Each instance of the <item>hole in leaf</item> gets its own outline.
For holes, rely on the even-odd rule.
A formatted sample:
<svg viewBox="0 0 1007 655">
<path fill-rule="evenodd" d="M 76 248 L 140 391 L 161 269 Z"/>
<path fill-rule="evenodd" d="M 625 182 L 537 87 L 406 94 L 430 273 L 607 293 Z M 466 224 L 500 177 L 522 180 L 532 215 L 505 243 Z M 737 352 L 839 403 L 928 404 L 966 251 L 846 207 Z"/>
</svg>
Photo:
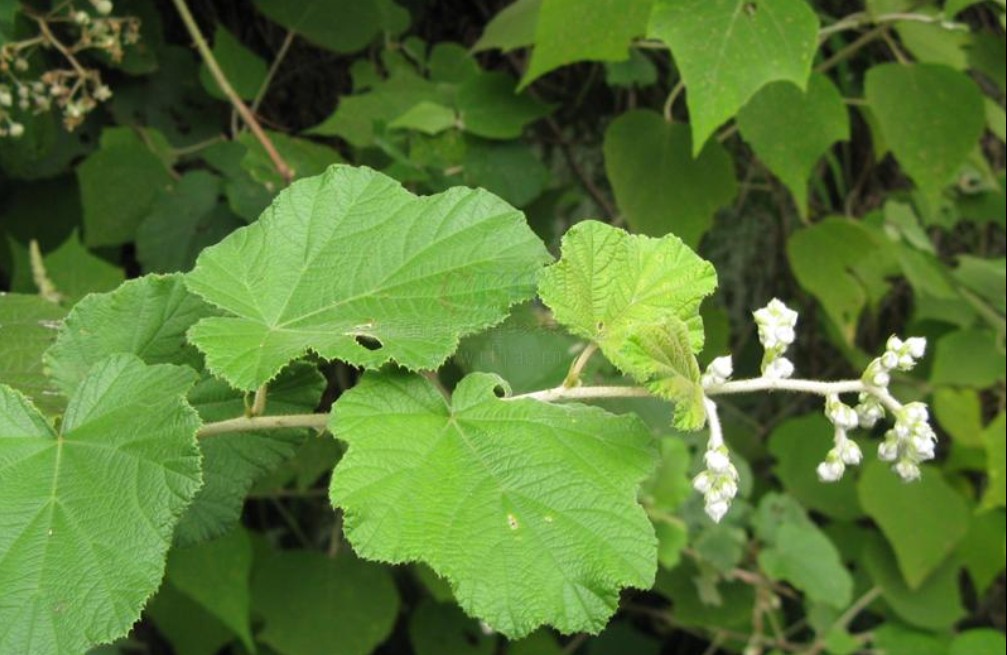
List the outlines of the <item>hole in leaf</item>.
<svg viewBox="0 0 1007 655">
<path fill-rule="evenodd" d="M 757 9 L 757 4 L 754 2 L 747 2 L 743 4 L 743 8 L 747 15 L 752 16 L 756 15 Z"/>
<path fill-rule="evenodd" d="M 375 337 L 367 335 L 356 335 L 355 338 L 356 343 L 367 350 L 374 351 L 380 350 L 383 346 L 383 343 Z"/>
<path fill-rule="evenodd" d="M 493 391 L 494 395 L 498 398 L 502 398 L 506 397 L 506 391 L 503 386 L 498 384 L 494 386 Z"/>
</svg>

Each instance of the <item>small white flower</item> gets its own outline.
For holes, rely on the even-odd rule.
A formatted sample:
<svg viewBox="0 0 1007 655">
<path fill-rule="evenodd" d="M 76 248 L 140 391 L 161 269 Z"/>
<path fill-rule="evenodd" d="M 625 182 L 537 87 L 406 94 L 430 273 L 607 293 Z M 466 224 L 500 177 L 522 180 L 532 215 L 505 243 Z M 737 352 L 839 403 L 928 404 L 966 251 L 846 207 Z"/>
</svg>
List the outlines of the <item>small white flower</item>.
<svg viewBox="0 0 1007 655">
<path fill-rule="evenodd" d="M 881 387 L 887 387 L 890 382 L 890 375 L 882 371 L 878 371 L 871 379 L 871 381 L 874 386 Z"/>
<path fill-rule="evenodd" d="M 886 350 L 890 352 L 896 352 L 896 353 L 902 349 L 904 345 L 903 341 L 895 335 L 889 337 L 886 343 Z"/>
<path fill-rule="evenodd" d="M 827 460 L 820 463 L 816 470 L 819 479 L 824 482 L 836 482 L 842 478 L 845 468 L 843 462 L 837 459 L 828 458 Z"/>
<path fill-rule="evenodd" d="M 882 461 L 893 462 L 898 458 L 899 450 L 897 441 L 893 439 L 887 439 L 878 445 L 878 456 Z"/>
<path fill-rule="evenodd" d="M 95 8 L 97 12 L 103 15 L 108 15 L 112 12 L 113 8 L 113 3 L 109 0 L 92 0 L 92 4 Z"/>
<path fill-rule="evenodd" d="M 726 501 L 720 500 L 713 502 L 707 502 L 705 505 L 705 511 L 707 514 L 714 522 L 719 523 L 726 514 L 730 508 L 730 504 Z"/>
<path fill-rule="evenodd" d="M 786 357 L 780 357 L 770 361 L 768 365 L 764 367 L 763 376 L 769 379 L 783 379 L 790 378 L 794 372 L 794 366 Z"/>
<path fill-rule="evenodd" d="M 928 421 L 929 417 L 928 409 L 925 403 L 917 402 L 913 402 L 905 405 L 904 412 L 906 419 L 911 422 L 924 422 Z"/>
<path fill-rule="evenodd" d="M 895 466 L 896 473 L 905 481 L 911 481 L 919 479 L 921 473 L 919 467 L 914 463 L 905 459 L 898 462 Z"/>
<path fill-rule="evenodd" d="M 0 106 L 7 107 L 12 106 L 13 102 L 13 97 L 10 91 L 7 87 L 0 87 Z"/>
<path fill-rule="evenodd" d="M 23 135 L 25 127 L 21 123 L 13 122 L 9 124 L 9 133 L 11 137 L 17 138 Z"/>
<path fill-rule="evenodd" d="M 925 338 L 921 337 L 911 337 L 906 340 L 905 344 L 908 348 L 909 353 L 913 358 L 920 359 L 925 355 L 927 342 Z"/>
<path fill-rule="evenodd" d="M 863 455 L 858 445 L 853 441 L 848 439 L 844 439 L 841 445 L 837 445 L 838 454 L 843 463 L 847 465 L 860 465 Z"/>
<path fill-rule="evenodd" d="M 718 449 L 709 449 L 705 454 L 704 459 L 709 471 L 716 473 L 722 473 L 727 472 L 732 465 L 729 458 L 724 450 Z"/>
<path fill-rule="evenodd" d="M 708 371 L 725 380 L 729 378 L 733 375 L 733 364 L 731 356 L 723 356 L 714 359 L 710 364 L 708 368 Z"/>
<path fill-rule="evenodd" d="M 87 25 L 90 21 L 90 16 L 84 11 L 77 11 L 73 13 L 72 18 L 73 22 L 79 25 Z"/>
<path fill-rule="evenodd" d="M 789 345 L 793 343 L 796 337 L 793 327 L 786 325 L 781 325 L 774 330 L 774 336 L 778 342 L 785 345 Z"/>
<path fill-rule="evenodd" d="M 712 477 L 708 472 L 704 471 L 693 478 L 692 485 L 695 490 L 705 495 L 712 489 L 713 483 Z"/>
<path fill-rule="evenodd" d="M 884 353 L 880 359 L 880 363 L 882 367 L 888 370 L 891 370 L 895 368 L 899 365 L 899 356 L 893 352 L 889 351 Z"/>
</svg>

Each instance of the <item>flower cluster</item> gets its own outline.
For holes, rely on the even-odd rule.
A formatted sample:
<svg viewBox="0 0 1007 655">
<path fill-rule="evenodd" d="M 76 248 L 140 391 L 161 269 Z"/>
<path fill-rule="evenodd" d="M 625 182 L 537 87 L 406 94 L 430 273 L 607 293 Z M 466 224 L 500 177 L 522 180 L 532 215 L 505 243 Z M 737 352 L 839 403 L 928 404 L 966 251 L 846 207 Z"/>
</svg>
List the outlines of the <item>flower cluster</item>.
<svg viewBox="0 0 1007 655">
<path fill-rule="evenodd" d="M 887 387 L 890 381 L 890 375 L 893 370 L 906 371 L 911 370 L 919 359 L 925 354 L 926 346 L 926 339 L 921 337 L 911 337 L 904 341 L 893 335 L 888 340 L 886 344 L 886 351 L 879 357 L 874 359 L 865 370 L 862 379 L 865 384 L 876 387 Z"/>
<path fill-rule="evenodd" d="M 111 90 L 102 82 L 99 70 L 87 68 L 76 57 L 83 51 L 99 51 L 115 62 L 122 61 L 126 46 L 137 43 L 140 36 L 140 21 L 134 17 L 109 17 L 114 8 L 111 0 L 89 0 L 87 8 L 81 8 L 74 2 L 61 3 L 52 13 L 45 15 L 28 14 L 34 19 L 40 30 L 36 36 L 0 45 L 0 136 L 20 137 L 24 132 L 24 125 L 14 114 L 42 113 L 57 108 L 61 111 L 64 125 L 69 131 L 81 124 L 88 113 L 112 96 Z M 44 62 L 43 52 L 56 52 L 62 59 L 61 63 L 34 74 Z"/>
<path fill-rule="evenodd" d="M 834 426 L 834 446 L 827 454 L 825 460 L 818 465 L 817 470 L 818 477 L 824 482 L 834 482 L 842 478 L 846 465 L 858 465 L 862 460 L 862 452 L 855 442 L 849 439 L 848 431 L 860 426 L 860 417 L 855 409 L 843 403 L 837 394 L 829 394 L 826 398 L 825 414 Z"/>
<path fill-rule="evenodd" d="M 900 477 L 907 481 L 918 479 L 920 475 L 919 463 L 933 458 L 935 454 L 936 434 L 928 422 L 929 416 L 927 406 L 919 401 L 907 404 L 896 412 L 896 421 L 894 427 L 886 432 L 884 441 L 880 444 L 878 450 L 880 459 L 894 463 L 893 468 Z"/>
<path fill-rule="evenodd" d="M 704 457 L 706 468 L 693 479 L 693 488 L 703 494 L 705 501 L 705 511 L 715 522 L 719 522 L 730 508 L 732 500 L 736 496 L 738 489 L 738 472 L 735 466 L 731 463 L 726 446 L 721 443 L 715 445 L 711 443 L 708 447 Z"/>
<path fill-rule="evenodd" d="M 785 379 L 790 377 L 795 370 L 791 361 L 783 356 L 787 349 L 796 339 L 795 329 L 798 317 L 797 312 L 789 308 L 781 301 L 775 298 L 764 307 L 756 311 L 753 315 L 758 328 L 759 339 L 764 348 L 764 354 L 761 366 L 762 376 L 771 379 Z"/>
</svg>

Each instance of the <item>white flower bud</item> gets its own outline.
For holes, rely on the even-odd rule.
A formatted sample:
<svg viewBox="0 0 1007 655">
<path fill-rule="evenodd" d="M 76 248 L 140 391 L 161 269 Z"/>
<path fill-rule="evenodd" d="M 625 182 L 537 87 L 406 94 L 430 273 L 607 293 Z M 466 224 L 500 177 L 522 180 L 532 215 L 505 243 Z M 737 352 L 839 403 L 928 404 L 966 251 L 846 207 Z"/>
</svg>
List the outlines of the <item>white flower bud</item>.
<svg viewBox="0 0 1007 655">
<path fill-rule="evenodd" d="M 893 462 L 898 458 L 898 444 L 895 440 L 886 440 L 880 443 L 878 447 L 878 456 L 882 461 Z"/>
<path fill-rule="evenodd" d="M 820 480 L 824 482 L 835 482 L 841 479 L 846 468 L 841 460 L 830 458 L 825 461 L 821 462 L 816 469 L 817 474 Z"/>
<path fill-rule="evenodd" d="M 733 364 L 731 356 L 723 356 L 714 359 L 707 368 L 707 371 L 721 380 L 727 381 L 733 374 Z"/>
<path fill-rule="evenodd" d="M 877 373 L 872 377 L 871 381 L 874 386 L 883 387 L 887 387 L 890 382 L 890 376 L 882 371 Z"/>
<path fill-rule="evenodd" d="M 902 349 L 904 344 L 902 340 L 895 335 L 891 335 L 887 341 L 886 346 L 886 350 L 890 352 L 898 353 Z"/>
<path fill-rule="evenodd" d="M 796 337 L 793 327 L 786 325 L 781 325 L 774 330 L 774 335 L 777 341 L 785 345 L 789 345 L 793 343 Z"/>
<path fill-rule="evenodd" d="M 909 354 L 915 359 L 920 359 L 925 355 L 926 349 L 926 339 L 922 337 L 912 337 L 906 340 L 905 345 L 908 349 Z"/>
<path fill-rule="evenodd" d="M 24 131 L 24 127 L 21 123 L 13 122 L 9 126 L 9 133 L 12 138 L 17 138 L 23 135 Z"/>
<path fill-rule="evenodd" d="M 97 12 L 103 15 L 109 15 L 113 10 L 113 3 L 109 0 L 92 0 L 92 4 L 95 8 Z"/>
<path fill-rule="evenodd" d="M 843 463 L 847 465 L 859 465 L 862 460 L 862 453 L 858 445 L 853 441 L 846 439 L 838 447 L 838 454 Z"/>
<path fill-rule="evenodd" d="M 111 89 L 106 85 L 103 84 L 96 87 L 93 92 L 93 96 L 96 100 L 104 102 L 110 99 L 113 95 Z"/>
<path fill-rule="evenodd" d="M 731 465 L 728 455 L 719 449 L 711 449 L 706 451 L 704 459 L 709 471 L 716 473 L 726 473 Z"/>
<path fill-rule="evenodd" d="M 899 356 L 894 352 L 889 351 L 884 353 L 878 361 L 879 361 L 882 367 L 888 370 L 891 370 L 897 367 L 899 363 Z"/>
<path fill-rule="evenodd" d="M 898 368 L 901 370 L 908 370 L 914 367 L 915 362 L 913 358 L 907 353 L 902 355 L 898 359 Z"/>
<path fill-rule="evenodd" d="M 920 461 L 933 459 L 935 455 L 935 442 L 927 436 L 914 436 L 911 440 L 911 445 L 917 456 Z"/>
<path fill-rule="evenodd" d="M 72 18 L 73 22 L 79 25 L 87 25 L 90 21 L 90 17 L 87 12 L 81 11 L 77 11 L 73 13 Z"/>
<path fill-rule="evenodd" d="M 912 462 L 906 459 L 902 459 L 894 467 L 897 474 L 906 482 L 916 480 L 920 477 L 920 470 L 918 466 Z"/>
<path fill-rule="evenodd" d="M 780 357 L 771 361 L 765 368 L 763 372 L 764 377 L 770 379 L 785 379 L 791 377 L 794 372 L 794 366 L 786 357 Z"/>
<path fill-rule="evenodd" d="M 925 403 L 917 402 L 912 402 L 904 406 L 904 415 L 909 422 L 926 422 L 929 417 L 928 409 Z"/>
<path fill-rule="evenodd" d="M 714 522 L 719 523 L 730 508 L 730 504 L 722 500 L 712 502 L 707 502 L 705 505 L 705 510 L 707 514 Z"/>
<path fill-rule="evenodd" d="M 712 489 L 713 482 L 712 478 L 708 472 L 704 471 L 693 477 L 692 485 L 695 490 L 705 495 Z"/>
</svg>

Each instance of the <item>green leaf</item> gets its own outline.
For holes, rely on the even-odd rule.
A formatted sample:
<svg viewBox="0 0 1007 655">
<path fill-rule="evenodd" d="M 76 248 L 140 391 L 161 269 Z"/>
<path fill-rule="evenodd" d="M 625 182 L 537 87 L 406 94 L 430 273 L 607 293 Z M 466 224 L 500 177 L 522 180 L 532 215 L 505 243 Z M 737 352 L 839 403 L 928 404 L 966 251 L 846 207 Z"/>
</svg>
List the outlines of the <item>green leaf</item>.
<svg viewBox="0 0 1007 655">
<path fill-rule="evenodd" d="M 104 130 L 100 148 L 85 159 L 77 168 L 83 211 L 85 245 L 92 247 L 118 245 L 133 240 L 137 229 L 147 214 L 159 190 L 167 187 L 172 180 L 165 165 L 128 127 Z"/>
<path fill-rule="evenodd" d="M 457 118 L 455 111 L 451 108 L 435 102 L 425 100 L 418 103 L 394 120 L 389 123 L 388 128 L 393 129 L 415 130 L 430 135 L 434 135 L 456 126 Z"/>
<path fill-rule="evenodd" d="M 621 61 L 629 58 L 629 45 L 633 38 L 641 36 L 646 32 L 647 23 L 654 0 L 542 0 L 535 25 L 535 45 L 527 71 L 521 81 L 521 87 L 525 87 L 537 78 L 554 69 L 580 60 L 603 61 Z"/>
<path fill-rule="evenodd" d="M 624 345 L 629 337 L 676 319 L 685 323 L 692 352 L 699 352 L 703 343 L 703 326 L 699 311 L 700 302 L 716 288 L 716 274 L 713 267 L 671 234 L 660 239 L 628 234 L 624 231 L 596 221 L 585 221 L 572 227 L 562 239 L 562 258 L 542 274 L 539 291 L 541 298 L 552 310 L 557 321 L 578 336 L 596 342 L 609 360 L 625 372 L 646 377 L 650 373 L 623 355 Z"/>
<path fill-rule="evenodd" d="M 72 303 L 92 292 L 97 293 L 109 291 L 117 287 L 125 278 L 124 272 L 118 267 L 96 256 L 87 250 L 74 230 L 66 241 L 56 249 L 44 256 L 43 263 L 47 277 L 53 284 L 61 299 Z"/>
<path fill-rule="evenodd" d="M 212 52 L 226 79 L 240 98 L 247 101 L 255 98 L 267 77 L 267 63 L 248 48 L 229 31 L 218 24 L 214 32 Z M 220 100 L 227 100 L 227 96 L 223 93 L 205 63 L 200 66 L 199 79 L 207 93 Z"/>
<path fill-rule="evenodd" d="M 865 77 L 865 96 L 870 107 L 877 119 L 885 139 L 902 168 L 912 179 L 931 205 L 936 205 L 941 192 L 951 181 L 952 177 L 967 158 L 984 129 L 985 116 L 981 93 L 973 81 L 961 73 L 939 65 L 890 63 L 870 67 Z"/>
<path fill-rule="evenodd" d="M 839 609 L 845 608 L 852 600 L 853 580 L 844 566 L 834 545 L 819 529 L 810 524 L 785 523 L 777 530 L 773 544 L 759 552 L 758 558 L 759 566 L 771 578 L 788 582 L 804 593 L 807 599 Z"/>
<path fill-rule="evenodd" d="M 619 361 L 625 365 L 627 371 L 656 395 L 670 400 L 675 404 L 674 425 L 679 430 L 698 430 L 705 424 L 706 416 L 704 401 L 705 397 L 700 379 L 699 365 L 691 349 L 689 329 L 685 322 L 676 317 L 669 317 L 663 324 L 642 326 L 628 335 L 619 352 Z"/>
<path fill-rule="evenodd" d="M 604 149 L 606 171 L 613 187 L 616 203 L 633 231 L 654 236 L 674 233 L 693 248 L 712 224 L 715 210 L 731 202 L 737 192 L 732 159 L 719 143 L 711 142 L 694 158 L 692 154 L 692 138 L 687 125 L 667 123 L 658 113 L 647 110 L 635 110 L 624 113 L 611 123 L 605 134 Z"/>
<path fill-rule="evenodd" d="M 516 94 L 514 80 L 506 73 L 490 72 L 472 77 L 458 88 L 457 100 L 462 128 L 466 131 L 477 136 L 493 139 L 512 139 L 520 137 L 526 125 L 550 113 L 551 107 L 525 94 Z"/>
<path fill-rule="evenodd" d="M 293 171 L 295 180 L 322 174 L 329 166 L 344 161 L 337 150 L 328 146 L 277 132 L 267 131 L 268 136 L 279 154 Z M 236 139 L 247 148 L 241 162 L 241 167 L 255 180 L 265 186 L 270 198 L 286 186 L 286 182 L 277 171 L 261 142 L 249 132 L 244 132 Z"/>
<path fill-rule="evenodd" d="M 1007 259 L 1002 257 L 994 259 L 986 259 L 965 254 L 957 256 L 958 265 L 952 274 L 954 278 L 968 289 L 974 292 L 987 301 L 1001 314 L 1007 313 Z"/>
<path fill-rule="evenodd" d="M 210 436 L 200 440 L 205 481 L 186 513 L 179 522 L 176 532 L 176 541 L 181 544 L 192 544 L 216 537 L 232 529 L 240 518 L 245 496 L 255 481 L 291 457 L 307 435 L 307 430 L 288 429 L 229 433 Z M 325 381 L 315 367 L 307 364 L 296 364 L 283 371 L 269 387 L 267 409 L 269 415 L 312 413 L 325 389 Z M 243 395 L 233 390 L 221 379 L 204 378 L 190 391 L 187 400 L 205 422 L 226 420 L 243 416 L 247 404 Z"/>
<path fill-rule="evenodd" d="M 662 40 L 670 47 L 686 88 L 686 98 L 692 125 L 693 153 L 698 154 L 717 127 L 736 114 L 762 86 L 777 80 L 786 80 L 804 89 L 811 73 L 811 64 L 818 45 L 818 18 L 804 0 L 760 0 L 756 2 L 741 0 L 657 0 L 650 20 L 649 35 Z"/>
<path fill-rule="evenodd" d="M 822 513 L 834 519 L 845 520 L 855 520 L 863 515 L 852 476 L 848 475 L 836 483 L 824 484 L 818 479 L 815 469 L 818 463 L 824 461 L 826 454 L 833 445 L 831 438 L 833 431 L 828 421 L 820 413 L 813 413 L 784 421 L 775 428 L 769 437 L 768 448 L 776 462 L 772 472 L 782 483 L 787 492 L 808 508 Z"/>
<path fill-rule="evenodd" d="M 551 180 L 550 172 L 530 148 L 520 142 L 494 142 L 477 139 L 467 139 L 463 165 L 466 183 L 490 191 L 516 207 L 524 207 L 540 195 Z"/>
<path fill-rule="evenodd" d="M 901 576 L 893 554 L 881 539 L 875 538 L 868 541 L 864 550 L 863 565 L 876 586 L 881 588 L 884 600 L 897 616 L 911 625 L 929 630 L 946 630 L 965 614 L 961 604 L 958 574 L 960 566 L 953 558 L 948 558 L 919 585 L 914 587 L 908 586 Z M 940 526 L 933 526 L 932 530 L 940 530 Z"/>
<path fill-rule="evenodd" d="M 989 628 L 971 629 L 957 635 L 951 644 L 948 655 L 999 655 L 1007 650 L 1007 637 L 999 631 Z"/>
<path fill-rule="evenodd" d="M 472 52 L 479 52 L 491 49 L 499 49 L 506 52 L 534 44 L 539 12 L 542 4 L 542 0 L 517 0 L 503 9 L 487 23 L 482 35 L 472 48 Z"/>
<path fill-rule="evenodd" d="M 873 636 L 873 645 L 887 655 L 948 655 L 948 637 L 919 631 L 907 627 L 896 621 L 887 621 L 878 627 Z"/>
<path fill-rule="evenodd" d="M 989 424 L 982 434 L 982 440 L 986 447 L 988 458 L 988 478 L 987 489 L 983 499 L 983 506 L 988 507 L 1004 507 L 1007 503 L 1005 496 L 1005 475 L 1007 451 L 1007 420 L 1003 411 Z"/>
<path fill-rule="evenodd" d="M 320 47 L 340 53 L 354 52 L 367 46 L 379 33 L 385 23 L 385 16 L 379 2 L 361 2 L 357 0 L 254 0 L 255 7 L 273 21 Z"/>
<path fill-rule="evenodd" d="M 450 96 L 432 82 L 407 69 L 397 68 L 392 70 L 387 80 L 382 81 L 366 92 L 341 97 L 334 113 L 312 129 L 308 130 L 309 134 L 341 137 L 358 149 L 375 144 L 375 124 L 388 124 L 401 116 L 418 104 L 424 101 L 447 105 L 452 104 Z"/>
<path fill-rule="evenodd" d="M 460 381 L 449 405 L 429 380 L 416 376 L 366 374 L 360 383 L 337 400 L 329 428 L 350 447 L 335 471 L 331 487 L 331 502 L 344 510 L 346 535 L 362 557 L 390 562 L 423 561 L 449 581 L 461 607 L 509 637 L 520 638 L 546 622 L 565 633 L 600 631 L 616 608 L 621 587 L 650 588 L 655 571 L 656 545 L 652 526 L 636 500 L 637 488 L 654 464 L 654 452 L 647 429 L 634 415 L 617 416 L 582 404 L 554 405 L 529 399 L 511 400 L 496 397 L 503 382 L 493 375 L 473 374 Z"/>
<path fill-rule="evenodd" d="M 1007 528 L 1007 515 L 1002 509 L 982 512 L 973 516 L 968 533 L 958 547 L 958 551 L 965 569 L 968 573 L 979 594 L 984 594 L 1005 568 L 1005 528 Z"/>
<path fill-rule="evenodd" d="M 920 480 L 909 484 L 903 482 L 881 461 L 872 461 L 866 465 L 858 482 L 858 496 L 865 511 L 879 526 L 893 548 L 902 574 L 910 589 L 916 589 L 943 563 L 969 529 L 969 509 L 964 499 L 947 483 L 936 469 L 925 466 Z"/>
<path fill-rule="evenodd" d="M 38 296 L 0 293 L 0 382 L 26 395 L 37 407 L 53 413 L 60 413 L 65 403 L 48 378 L 44 375 L 42 357 L 43 353 L 55 339 L 66 312 L 62 307 Z"/>
<path fill-rule="evenodd" d="M 59 432 L 21 395 L 0 385 L 0 470 L 5 491 L 0 501 L 3 528 L 0 532 L 0 587 L 5 591 L 0 610 L 0 651 L 14 653 L 47 652 L 82 652 L 89 646 L 124 636 L 139 617 L 142 606 L 160 583 L 175 521 L 201 484 L 199 455 L 194 438 L 199 420 L 183 398 L 194 377 L 191 371 L 169 365 L 147 366 L 131 355 L 116 355 L 96 364 L 70 401 Z"/>
<path fill-rule="evenodd" d="M 770 83 L 757 92 L 739 111 L 737 121 L 742 137 L 750 144 L 758 157 L 790 190 L 802 215 L 807 215 L 807 190 L 809 178 L 818 160 L 835 142 L 850 139 L 850 123 L 848 113 L 839 92 L 827 76 L 815 73 L 809 79 L 806 91 L 802 91 L 791 83 L 784 81 Z"/>
<path fill-rule="evenodd" d="M 175 652 L 190 655 L 216 655 L 225 646 L 236 639 L 234 633 L 200 605 L 168 584 L 163 584 L 156 595 L 148 603 L 144 610 L 145 617 L 153 622 L 159 633 L 169 641 Z"/>
<path fill-rule="evenodd" d="M 976 391 L 968 389 L 940 388 L 934 392 L 932 406 L 935 417 L 940 426 L 956 441 L 963 445 L 971 447 L 982 447 L 982 434 L 983 428 L 981 399 Z"/>
<path fill-rule="evenodd" d="M 283 191 L 257 223 L 237 231 L 219 244 L 204 251 L 187 279 L 188 288 L 236 316 L 203 319 L 189 333 L 189 340 L 207 355 L 207 367 L 239 389 L 252 390 L 271 379 L 284 365 L 311 349 L 326 358 L 339 358 L 359 366 L 377 367 L 392 359 L 409 369 L 436 368 L 456 349 L 459 338 L 503 320 L 509 306 L 532 295 L 539 267 L 549 258 L 544 248 L 524 222 L 521 214 L 487 192 L 459 188 L 421 199 L 407 192 L 392 179 L 369 169 L 335 166 L 321 176 L 302 180 Z"/>
<path fill-rule="evenodd" d="M 225 177 L 224 190 L 229 208 L 247 223 L 254 222 L 270 203 L 280 185 L 271 189 L 266 187 L 266 183 L 258 182 L 246 169 L 245 161 L 247 156 L 250 164 L 253 159 L 248 150 L 240 141 L 224 141 L 213 144 L 202 152 L 205 161 Z"/>
<path fill-rule="evenodd" d="M 67 395 L 71 395 L 86 378 L 90 368 L 110 354 L 131 353 L 149 364 L 169 363 L 189 365 L 195 368 L 200 366 L 200 355 L 186 343 L 185 332 L 196 320 L 214 313 L 209 306 L 186 290 L 180 276 L 145 276 L 125 283 L 112 293 L 91 295 L 76 304 L 67 317 L 55 343 L 44 354 L 46 370 L 57 386 Z"/>
<path fill-rule="evenodd" d="M 891 254 L 891 248 L 882 235 L 861 223 L 837 217 L 831 217 L 809 227 L 794 232 L 787 242 L 787 252 L 793 272 L 801 286 L 815 296 L 846 342 L 852 344 L 860 316 L 869 303 L 879 300 L 889 286 L 882 275 L 895 267 L 895 261 Z"/>
<path fill-rule="evenodd" d="M 652 61 L 638 50 L 634 49 L 630 53 L 630 58 L 622 62 L 605 62 L 606 83 L 611 86 L 628 88 L 649 86 L 656 83 L 658 79 L 658 69 Z"/>
<path fill-rule="evenodd" d="M 223 179 L 205 170 L 198 170 L 187 173 L 168 189 L 160 192 L 153 203 L 149 213 L 139 227 L 136 238 L 137 257 L 147 272 L 166 272 L 185 271 L 191 269 L 198 254 L 205 248 L 212 245 L 243 224 L 228 208 L 218 202 L 223 190 Z"/>
<path fill-rule="evenodd" d="M 221 538 L 184 548 L 173 548 L 167 560 L 166 581 L 177 590 L 202 607 L 240 638 L 245 647 L 254 652 L 250 621 L 251 603 L 251 593 L 249 583 L 252 566 L 252 546 L 247 533 L 241 528 L 231 531 Z"/>
<path fill-rule="evenodd" d="M 423 600 L 412 614 L 409 624 L 409 639 L 416 655 L 492 655 L 495 651 L 495 637 L 484 634 L 478 622 L 468 617 L 454 604 L 439 603 Z"/>
<path fill-rule="evenodd" d="M 967 29 L 949 29 L 938 22 L 926 23 L 918 21 L 900 21 L 895 24 L 895 30 L 902 44 L 918 62 L 940 64 L 965 72 L 969 65 L 968 54 L 972 39 L 972 33 Z M 930 7 L 913 8 L 915 13 L 937 17 L 939 11 Z"/>
<path fill-rule="evenodd" d="M 253 607 L 265 624 L 257 639 L 282 655 L 368 655 L 386 638 L 393 628 L 399 608 L 399 598 L 393 581 L 386 568 L 358 560 L 348 552 L 334 558 L 312 551 L 269 551 L 257 554 L 253 583 Z"/>
<path fill-rule="evenodd" d="M 930 381 L 935 386 L 947 385 L 978 389 L 985 389 L 1004 379 L 1007 362 L 1003 349 L 997 345 L 996 337 L 991 330 L 977 329 L 958 330 L 942 336 L 935 345 Z"/>
</svg>

